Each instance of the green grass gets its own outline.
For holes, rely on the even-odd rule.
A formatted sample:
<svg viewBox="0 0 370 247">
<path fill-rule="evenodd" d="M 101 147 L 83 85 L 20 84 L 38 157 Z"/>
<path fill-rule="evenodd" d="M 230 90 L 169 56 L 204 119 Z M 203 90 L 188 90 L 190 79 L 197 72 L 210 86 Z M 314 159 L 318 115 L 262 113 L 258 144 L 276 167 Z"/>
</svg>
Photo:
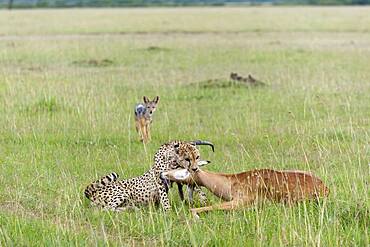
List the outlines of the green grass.
<svg viewBox="0 0 370 247">
<path fill-rule="evenodd" d="M 117 9 L 29 10 L 1 11 L 0 18 L 0 191 L 0 245 L 41 246 L 99 245 L 240 246 L 369 246 L 370 69 L 369 8 L 336 8 L 233 8 Z M 303 203 L 294 207 L 273 204 L 230 212 L 212 212 L 201 216 L 201 221 L 193 221 L 187 205 L 180 202 L 175 188 L 170 191 L 172 211 L 166 215 L 157 207 L 145 207 L 139 210 L 120 213 L 106 212 L 91 208 L 83 195 L 85 185 L 114 170 L 123 178 L 140 175 L 151 166 L 154 153 L 162 143 L 173 139 L 205 139 L 215 143 L 216 153 L 201 147 L 202 157 L 213 161 L 206 169 L 225 172 L 236 172 L 257 168 L 294 169 L 309 170 L 323 179 L 331 191 L 330 197 L 319 204 Z M 153 141 L 144 147 L 140 142 L 134 128 L 133 107 L 144 95 L 161 97 L 152 128 Z M 249 88 L 224 82 L 231 72 L 254 76 L 267 83 L 267 87 Z M 203 84 L 210 79 L 220 79 L 213 85 Z M 209 194 L 210 204 L 220 201 Z"/>
</svg>

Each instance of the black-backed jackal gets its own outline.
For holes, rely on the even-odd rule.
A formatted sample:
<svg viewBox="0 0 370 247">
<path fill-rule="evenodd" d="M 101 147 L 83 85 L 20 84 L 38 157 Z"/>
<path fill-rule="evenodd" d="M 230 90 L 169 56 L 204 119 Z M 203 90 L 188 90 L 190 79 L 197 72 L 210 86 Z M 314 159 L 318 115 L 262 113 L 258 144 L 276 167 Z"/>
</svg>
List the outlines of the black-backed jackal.
<svg viewBox="0 0 370 247">
<path fill-rule="evenodd" d="M 135 126 L 138 133 L 139 133 L 140 139 L 142 142 L 146 143 L 151 139 L 150 130 L 150 125 L 152 122 L 152 116 L 156 109 L 159 101 L 159 96 L 156 96 L 151 102 L 148 97 L 144 96 L 143 99 L 144 103 L 140 103 L 135 106 Z"/>
</svg>

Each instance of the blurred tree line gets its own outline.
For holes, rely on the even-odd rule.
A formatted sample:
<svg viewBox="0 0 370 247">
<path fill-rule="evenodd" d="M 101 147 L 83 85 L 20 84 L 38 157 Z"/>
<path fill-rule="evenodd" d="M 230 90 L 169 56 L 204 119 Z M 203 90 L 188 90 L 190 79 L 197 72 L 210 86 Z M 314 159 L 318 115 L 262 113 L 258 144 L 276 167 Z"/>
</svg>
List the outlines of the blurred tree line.
<svg viewBox="0 0 370 247">
<path fill-rule="evenodd" d="M 0 0 L 0 8 L 30 8 L 34 7 L 38 8 L 71 7 L 127 7 L 150 6 L 191 6 L 208 5 L 212 6 L 233 5 L 239 5 L 246 4 L 250 5 L 267 4 L 265 3 L 274 4 L 286 4 L 309 5 L 363 5 L 370 4 L 370 0 Z"/>
</svg>

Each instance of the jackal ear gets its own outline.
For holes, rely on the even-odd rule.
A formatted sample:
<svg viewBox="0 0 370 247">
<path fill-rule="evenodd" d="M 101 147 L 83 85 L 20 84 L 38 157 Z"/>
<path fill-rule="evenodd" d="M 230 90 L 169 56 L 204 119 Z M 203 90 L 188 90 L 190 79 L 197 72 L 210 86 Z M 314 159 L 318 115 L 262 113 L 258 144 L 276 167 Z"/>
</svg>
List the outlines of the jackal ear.
<svg viewBox="0 0 370 247">
<path fill-rule="evenodd" d="M 160 97 L 158 96 L 157 96 L 152 100 L 157 104 L 159 101 Z"/>
<path fill-rule="evenodd" d="M 149 99 L 147 96 L 143 96 L 143 100 L 145 104 L 149 103 L 150 100 Z"/>
</svg>

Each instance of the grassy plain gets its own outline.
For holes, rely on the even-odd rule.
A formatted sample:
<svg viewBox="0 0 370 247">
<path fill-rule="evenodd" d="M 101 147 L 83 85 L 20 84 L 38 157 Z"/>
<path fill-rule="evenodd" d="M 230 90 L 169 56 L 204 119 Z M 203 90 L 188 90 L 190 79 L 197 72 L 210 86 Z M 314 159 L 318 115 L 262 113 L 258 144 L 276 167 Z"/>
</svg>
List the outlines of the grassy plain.
<svg viewBox="0 0 370 247">
<path fill-rule="evenodd" d="M 344 7 L 323 8 L 285 7 L 245 8 L 72 9 L 66 10 L 18 10 L 0 11 L 0 246 L 74 246 L 93 245 L 244 246 L 369 246 L 370 68 L 370 8 Z M 331 196 L 319 205 L 305 202 L 293 208 L 273 204 L 231 212 L 214 212 L 200 216 L 202 221 L 194 221 L 188 211 L 188 205 L 179 202 L 176 189 L 171 189 L 172 211 L 166 215 L 157 207 L 146 207 L 136 211 L 113 213 L 90 208 L 82 192 L 88 183 L 114 170 L 123 178 L 140 175 L 151 166 L 154 153 L 162 143 L 173 139 L 205 139 L 214 142 L 217 151 L 213 154 L 206 148 L 201 148 L 202 156 L 213 161 L 207 169 L 214 171 L 235 172 L 257 168 L 296 169 L 309 170 L 321 177 L 331 189 Z M 162 97 L 154 118 L 152 142 L 144 147 L 139 141 L 134 129 L 133 108 L 143 95 Z M 227 79 L 231 71 L 246 75 L 250 73 L 267 83 L 267 87 L 253 88 L 224 84 L 204 85 L 204 81 L 215 78 Z M 217 199 L 209 193 L 210 203 L 218 203 Z"/>
</svg>

